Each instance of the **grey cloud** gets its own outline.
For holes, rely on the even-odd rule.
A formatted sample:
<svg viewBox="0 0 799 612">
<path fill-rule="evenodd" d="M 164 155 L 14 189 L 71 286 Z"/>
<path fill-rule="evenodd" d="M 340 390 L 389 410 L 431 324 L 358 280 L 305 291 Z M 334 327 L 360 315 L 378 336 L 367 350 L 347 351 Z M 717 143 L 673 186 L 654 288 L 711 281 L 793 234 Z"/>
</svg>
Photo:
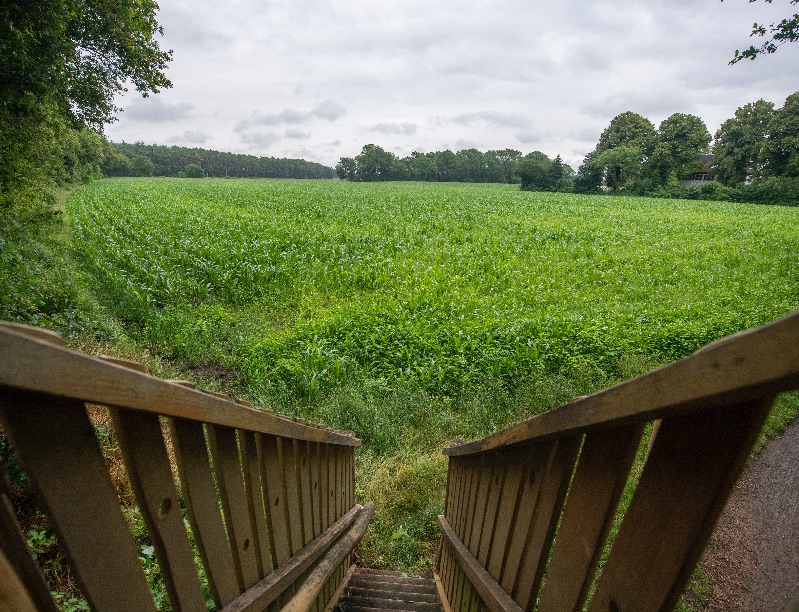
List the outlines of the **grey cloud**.
<svg viewBox="0 0 799 612">
<path fill-rule="evenodd" d="M 383 122 L 374 125 L 368 128 L 368 131 L 379 132 L 385 134 L 396 134 L 412 136 L 417 132 L 417 124 L 408 122 L 396 123 L 391 123 Z"/>
<path fill-rule="evenodd" d="M 331 100 L 325 100 L 316 106 L 311 112 L 312 115 L 319 118 L 325 119 L 332 122 L 346 115 L 346 108 L 339 104 Z"/>
<path fill-rule="evenodd" d="M 292 139 L 309 139 L 311 136 L 311 134 L 297 129 L 287 129 L 285 132 L 285 137 Z"/>
<path fill-rule="evenodd" d="M 256 113 L 251 117 L 241 121 L 233 128 L 238 132 L 242 132 L 255 125 L 275 126 L 288 124 L 295 125 L 307 123 L 318 118 L 333 122 L 344 116 L 347 108 L 331 100 L 325 100 L 309 111 L 303 111 L 296 109 L 285 108 L 278 114 L 270 113 L 264 114 Z"/>
<path fill-rule="evenodd" d="M 532 130 L 523 130 L 513 135 L 518 141 L 525 144 L 529 144 L 540 140 L 540 135 L 536 132 Z"/>
<path fill-rule="evenodd" d="M 270 146 L 279 140 L 280 140 L 279 136 L 273 132 L 262 133 L 258 132 L 259 133 L 243 134 L 241 138 L 244 143 L 254 145 L 259 147 L 266 148 Z"/>
<path fill-rule="evenodd" d="M 169 122 L 185 118 L 190 115 L 194 108 L 193 104 L 185 103 L 169 104 L 158 98 L 149 97 L 138 101 L 127 107 L 124 111 L 126 119 L 137 121 L 154 123 Z"/>
<path fill-rule="evenodd" d="M 524 128 L 531 126 L 532 122 L 526 115 L 519 113 L 512 113 L 497 111 L 481 111 L 461 114 L 450 119 L 450 121 L 461 125 L 470 126 L 474 123 L 480 121 L 484 122 L 493 127 L 501 127 Z"/>
<path fill-rule="evenodd" d="M 620 92 L 591 104 L 583 106 L 582 111 L 593 117 L 605 119 L 608 124 L 614 116 L 629 111 L 638 113 L 654 122 L 658 117 L 663 118 L 675 112 L 692 113 L 696 111 L 692 100 L 687 99 L 684 91 L 674 91 L 670 92 L 658 87 L 652 87 L 644 91 L 639 90 Z"/>
<path fill-rule="evenodd" d="M 195 131 L 189 130 L 180 135 L 174 135 L 167 139 L 168 144 L 169 143 L 204 144 L 211 136 L 201 131 Z"/>
</svg>

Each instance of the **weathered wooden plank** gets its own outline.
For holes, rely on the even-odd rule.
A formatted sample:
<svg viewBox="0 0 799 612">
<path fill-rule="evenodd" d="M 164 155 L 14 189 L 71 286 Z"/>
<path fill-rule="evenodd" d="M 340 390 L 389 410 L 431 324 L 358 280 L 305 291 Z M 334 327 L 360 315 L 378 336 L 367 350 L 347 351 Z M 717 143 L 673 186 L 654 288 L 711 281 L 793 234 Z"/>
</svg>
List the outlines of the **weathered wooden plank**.
<svg viewBox="0 0 799 612">
<path fill-rule="evenodd" d="M 677 409 L 695 409 L 699 407 L 723 406 L 752 400 L 764 395 L 773 395 L 799 386 L 799 312 L 795 312 L 769 324 L 722 339 L 679 361 L 592 395 L 577 399 L 562 407 L 545 413 L 476 441 L 444 449 L 444 453 L 450 456 L 469 454 L 549 436 L 562 436 L 611 425 L 658 419 L 673 413 Z"/>
<path fill-rule="evenodd" d="M 312 481 L 311 471 L 310 442 L 304 441 L 297 443 L 298 466 L 301 498 L 301 505 L 303 530 L 303 546 L 314 538 L 313 519 L 313 500 L 311 479 Z"/>
<path fill-rule="evenodd" d="M 544 474 L 530 528 L 523 558 L 519 568 L 513 598 L 524 608 L 530 608 L 540 587 L 563 505 L 569 486 L 572 474 L 582 441 L 582 435 L 558 441 L 554 452 Z"/>
<path fill-rule="evenodd" d="M 198 420 L 208 423 L 307 440 L 331 442 L 346 446 L 358 446 L 360 441 L 351 436 L 283 419 L 266 411 L 247 407 L 82 354 L 21 333 L 5 327 L 0 327 L 0 363 L 4 364 L 0 371 L 0 385 L 61 396 L 104 405 L 122 406 L 167 416 Z"/>
<path fill-rule="evenodd" d="M 232 556 L 224 526 L 210 463 L 202 423 L 183 419 L 167 419 L 168 426 L 174 447 L 177 466 L 188 517 L 203 564 L 213 597 L 218 607 L 225 605 L 240 593 Z"/>
<path fill-rule="evenodd" d="M 297 453 L 297 441 L 278 438 L 278 450 L 282 457 L 285 476 L 286 498 L 288 517 L 288 525 L 291 553 L 296 554 L 304 545 L 298 462 Z"/>
<path fill-rule="evenodd" d="M 726 409 L 663 419 L 632 501 L 621 526 L 591 605 L 591 610 L 626 609 L 672 609 L 680 596 L 724 506 L 734 484 L 743 469 L 772 403 L 772 397 Z"/>
<path fill-rule="evenodd" d="M 262 610 L 274 602 L 304 573 L 323 555 L 328 554 L 331 546 L 340 536 L 348 530 L 353 530 L 364 510 L 362 506 L 356 506 L 321 535 L 313 540 L 285 563 L 280 565 L 273 573 L 263 579 L 224 608 L 224 612 L 233 612 L 257 610 Z"/>
<path fill-rule="evenodd" d="M 511 453 L 503 453 L 502 456 L 507 465 L 504 471 L 504 480 L 500 498 L 498 502 L 499 510 L 493 527 L 494 531 L 494 538 L 488 554 L 488 559 L 484 566 L 491 576 L 499 582 L 502 577 L 502 570 L 509 546 L 509 538 L 517 511 L 517 503 L 522 482 L 522 457 L 519 457 L 519 450 Z"/>
<path fill-rule="evenodd" d="M 201 609 L 205 602 L 194 561 L 194 556 L 185 527 L 158 415 L 111 407 L 110 413 L 115 433 L 122 452 L 129 479 L 154 547 L 157 559 L 172 608 L 176 610 Z"/>
<path fill-rule="evenodd" d="M 462 514 L 459 526 L 454 529 L 456 534 L 460 538 L 462 542 L 470 537 L 476 502 L 478 494 L 481 462 L 481 456 L 474 456 L 466 459 L 464 467 L 467 472 L 468 483 L 462 506 Z M 457 587 L 459 593 L 458 598 L 462 606 L 469 606 L 471 598 L 469 590 L 469 582 L 464 571 L 459 564 L 460 572 L 459 581 Z"/>
<path fill-rule="evenodd" d="M 59 334 L 51 330 L 13 322 L 5 321 L 0 321 L 0 328 L 4 328 L 23 335 L 35 338 L 47 343 L 62 347 L 66 347 L 66 343 Z"/>
<path fill-rule="evenodd" d="M 326 598 L 326 605 L 323 606 L 323 612 L 333 612 L 338 604 L 352 576 L 357 568 L 356 564 L 352 564 L 345 575 L 344 579 L 339 587 L 330 597 Z M 324 590 L 322 594 L 324 594 Z"/>
<path fill-rule="evenodd" d="M 644 423 L 610 430 L 592 432 L 586 435 L 564 510 L 546 580 L 541 591 L 539 610 L 543 612 L 550 610 L 578 609 L 585 599 L 620 497 L 629 476 L 629 471 L 640 441 Z"/>
<path fill-rule="evenodd" d="M 58 609 L 51 595 L 50 590 L 38 566 L 32 556 L 13 509 L 10 499 L 8 485 L 8 475 L 1 459 L 0 461 L 0 609 L 28 611 L 56 612 Z"/>
<path fill-rule="evenodd" d="M 210 449 L 223 510 L 228 538 L 241 593 L 259 580 L 253 534 L 251 529 L 249 512 L 235 430 L 231 428 L 208 425 L 207 430 Z"/>
<path fill-rule="evenodd" d="M 374 510 L 374 504 L 370 502 L 364 507 L 353 506 L 358 510 L 357 515 L 351 527 L 328 552 L 316 566 L 292 600 L 283 608 L 283 612 L 306 612 L 314 602 L 325 585 L 338 570 L 343 561 L 359 543 L 365 533 Z"/>
<path fill-rule="evenodd" d="M 326 530 L 330 524 L 330 514 L 329 516 L 330 501 L 329 486 L 330 488 L 329 470 L 330 456 L 329 452 L 330 444 L 320 444 L 320 518 L 322 531 Z M 336 589 L 333 589 L 331 583 L 325 586 L 324 594 L 329 598 Z"/>
<path fill-rule="evenodd" d="M 477 551 L 476 557 L 485 569 L 488 564 L 488 557 L 493 545 L 496 532 L 497 521 L 500 510 L 500 502 L 505 482 L 506 470 L 508 466 L 503 455 L 494 454 L 488 457 L 487 466 L 489 470 L 488 476 L 490 483 L 490 488 L 488 496 L 481 530 L 482 534 Z"/>
<path fill-rule="evenodd" d="M 458 563 L 467 576 L 468 581 L 488 608 L 494 612 L 509 612 L 516 611 L 521 612 L 521 609 L 511 597 L 490 575 L 459 539 L 443 516 L 439 516 L 439 525 L 442 531 L 444 539 Z"/>
<path fill-rule="evenodd" d="M 311 443 L 311 467 L 310 465 L 313 509 L 313 537 L 317 537 L 322 532 L 321 503 L 324 496 L 321 484 L 321 460 L 322 444 L 318 443 Z"/>
<path fill-rule="evenodd" d="M 477 557 L 483 529 L 489 495 L 493 484 L 493 477 L 491 468 L 489 455 L 486 454 L 481 456 L 481 461 L 479 477 L 479 482 L 476 501 L 471 519 L 472 527 L 468 538 L 464 541 L 473 556 Z"/>
<path fill-rule="evenodd" d="M 557 464 L 553 459 L 556 455 L 557 442 L 545 442 L 524 450 L 513 456 L 517 459 L 516 468 L 521 471 L 521 484 L 512 509 L 511 524 L 509 528 L 509 537 L 498 582 L 506 592 L 513 594 L 518 581 L 520 567 L 527 551 L 529 534 L 533 528 L 533 517 L 539 501 L 539 492 L 543 482 L 552 479 L 551 466 Z M 509 499 L 509 506 L 513 502 Z"/>
<path fill-rule="evenodd" d="M 256 441 L 256 437 L 261 434 L 239 430 L 237 436 L 242 463 L 248 508 L 250 519 L 250 527 L 254 537 L 255 553 L 259 579 L 270 573 L 272 569 L 270 549 L 270 537 L 268 531 L 266 519 L 266 509 L 264 501 L 264 488 L 262 484 L 259 457 Z"/>
<path fill-rule="evenodd" d="M 120 507 L 97 440 L 83 404 L 69 399 L 15 391 L 9 391 L 0 395 L 0 423 L 11 440 L 17 456 L 36 491 L 84 594 L 92 607 L 98 610 L 155 610 L 154 601 L 138 559 L 132 538 Z M 107 571 L 109 567 L 115 568 L 113 573 Z"/>
<path fill-rule="evenodd" d="M 273 551 L 273 560 L 276 568 L 286 562 L 292 555 L 289 531 L 289 520 L 287 510 L 285 476 L 282 453 L 282 443 L 278 443 L 279 439 L 273 436 L 262 436 L 261 443 L 263 456 L 261 462 L 261 473 L 262 481 L 266 483 L 266 496 L 270 522 L 269 529 Z"/>
</svg>

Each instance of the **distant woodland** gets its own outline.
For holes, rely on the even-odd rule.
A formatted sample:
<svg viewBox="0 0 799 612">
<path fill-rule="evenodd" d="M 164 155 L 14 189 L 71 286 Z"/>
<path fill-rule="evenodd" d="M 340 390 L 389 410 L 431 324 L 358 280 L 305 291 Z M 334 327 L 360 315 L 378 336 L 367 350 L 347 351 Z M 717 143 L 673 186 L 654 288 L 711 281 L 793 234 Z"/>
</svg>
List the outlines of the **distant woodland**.
<svg viewBox="0 0 799 612">
<path fill-rule="evenodd" d="M 140 142 L 132 143 L 112 143 L 117 154 L 116 158 L 107 160 L 103 170 L 107 176 L 142 176 L 142 171 L 133 163 L 137 158 L 144 157 L 152 162 L 152 171 L 143 175 L 164 176 L 190 176 L 198 167 L 202 170 L 200 176 L 216 177 L 265 178 L 294 178 L 327 179 L 336 178 L 336 173 L 332 168 L 306 160 L 256 156 L 177 146 L 149 145 Z"/>
</svg>

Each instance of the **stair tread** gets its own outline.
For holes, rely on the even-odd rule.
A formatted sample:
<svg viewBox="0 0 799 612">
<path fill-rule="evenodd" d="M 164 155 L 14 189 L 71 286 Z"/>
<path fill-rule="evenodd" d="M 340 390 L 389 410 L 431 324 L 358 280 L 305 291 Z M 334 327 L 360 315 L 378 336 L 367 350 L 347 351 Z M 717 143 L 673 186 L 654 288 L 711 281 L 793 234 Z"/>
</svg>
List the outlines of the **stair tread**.
<svg viewBox="0 0 799 612">
<path fill-rule="evenodd" d="M 432 573 L 418 573 L 384 570 L 374 570 L 366 568 L 357 568 L 350 578 L 336 609 L 342 612 L 365 612 L 369 610 L 379 610 L 383 612 L 409 611 L 414 612 L 440 612 L 442 608 L 437 589 Z"/>
</svg>

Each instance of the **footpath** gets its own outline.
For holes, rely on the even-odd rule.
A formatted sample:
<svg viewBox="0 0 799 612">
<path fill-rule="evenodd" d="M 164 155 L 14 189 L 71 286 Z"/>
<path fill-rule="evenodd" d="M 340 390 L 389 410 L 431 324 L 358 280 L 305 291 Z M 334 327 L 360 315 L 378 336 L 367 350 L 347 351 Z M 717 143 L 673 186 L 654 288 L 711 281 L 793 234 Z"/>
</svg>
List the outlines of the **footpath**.
<svg viewBox="0 0 799 612">
<path fill-rule="evenodd" d="M 712 583 L 712 593 L 705 610 L 712 612 L 720 611 L 775 612 L 799 612 L 799 418 L 779 436 L 773 439 L 753 462 L 735 488 L 727 506 L 700 563 Z"/>
</svg>

